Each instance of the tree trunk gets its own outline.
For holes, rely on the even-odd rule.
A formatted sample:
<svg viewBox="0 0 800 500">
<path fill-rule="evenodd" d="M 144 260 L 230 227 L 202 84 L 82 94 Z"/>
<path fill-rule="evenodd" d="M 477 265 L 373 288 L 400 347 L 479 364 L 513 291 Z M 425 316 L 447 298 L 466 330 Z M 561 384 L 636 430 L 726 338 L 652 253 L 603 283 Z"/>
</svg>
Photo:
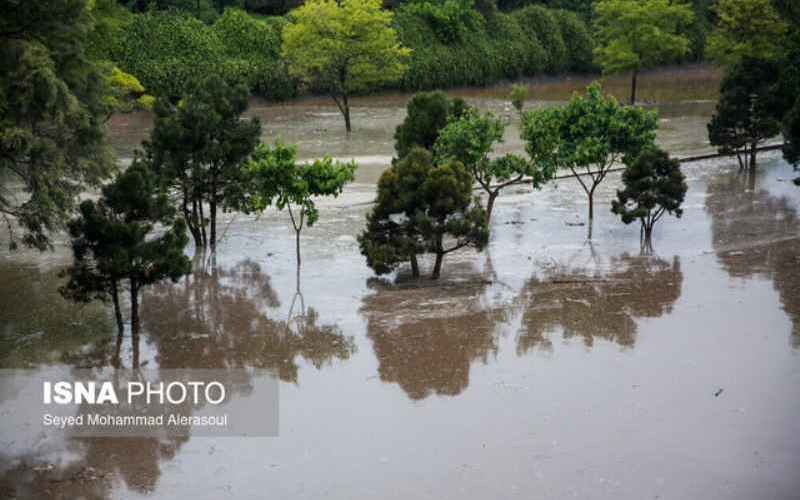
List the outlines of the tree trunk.
<svg viewBox="0 0 800 500">
<path fill-rule="evenodd" d="M 486 211 L 486 215 L 487 225 L 491 221 L 491 217 L 496 199 L 500 191 L 494 191 L 489 193 L 487 203 Z"/>
<path fill-rule="evenodd" d="M 636 102 L 637 80 L 638 74 L 638 70 L 634 70 L 632 75 L 631 86 L 630 104 L 634 106 Z"/>
<path fill-rule="evenodd" d="M 749 168 L 752 174 L 753 172 L 754 174 L 756 167 L 757 143 L 753 143 L 751 146 L 749 158 Z"/>
<path fill-rule="evenodd" d="M 444 256 L 444 252 L 440 250 L 436 253 L 436 258 L 434 267 L 432 272 L 431 279 L 438 279 L 440 276 L 442 264 Z"/>
<path fill-rule="evenodd" d="M 216 249 L 216 221 L 217 209 L 216 198 L 213 194 L 210 203 L 210 245 L 211 253 L 214 254 Z"/>
<path fill-rule="evenodd" d="M 596 185 L 594 185 L 588 192 L 588 219 L 590 225 L 593 220 L 593 196 Z"/>
<path fill-rule="evenodd" d="M 419 266 L 416 254 L 411 254 L 410 258 L 410 262 L 412 271 L 412 276 L 415 278 L 419 278 L 420 274 L 419 270 Z"/>
<path fill-rule="evenodd" d="M 111 287 L 111 294 L 112 302 L 114 309 L 115 318 L 118 330 L 118 334 L 121 338 L 124 331 L 124 324 L 120 307 L 119 300 L 118 284 L 116 280 L 112 280 Z"/>
<path fill-rule="evenodd" d="M 182 198 L 182 211 L 184 219 L 191 234 L 196 248 L 200 248 L 202 243 L 200 239 L 200 235 L 189 211 L 188 204 L 188 194 L 184 191 Z"/>
<path fill-rule="evenodd" d="M 343 94 L 343 112 L 345 121 L 346 129 L 347 134 L 350 134 L 352 130 L 351 125 L 351 121 L 349 103 L 347 94 Z"/>
<path fill-rule="evenodd" d="M 139 369 L 139 342 L 140 326 L 138 310 L 138 288 L 135 280 L 131 279 L 130 284 L 131 314 L 131 326 L 133 355 L 133 369 Z"/>
<path fill-rule="evenodd" d="M 296 235 L 296 257 L 298 270 L 299 270 L 301 263 L 300 241 L 300 237 L 301 231 L 300 229 L 295 229 Z"/>
<path fill-rule="evenodd" d="M 120 355 L 124 332 L 124 324 L 120 307 L 119 300 L 118 285 L 116 280 L 112 280 L 111 289 L 111 296 L 114 309 L 115 319 L 117 324 L 118 332 L 115 344 L 114 354 L 112 360 L 112 365 L 117 369 L 120 365 Z"/>
<path fill-rule="evenodd" d="M 203 201 L 204 200 L 200 199 L 195 202 L 198 208 L 198 212 L 199 216 L 198 222 L 200 229 L 202 240 L 202 246 L 205 250 L 208 244 L 208 240 L 206 230 L 205 217 L 203 205 Z"/>
</svg>

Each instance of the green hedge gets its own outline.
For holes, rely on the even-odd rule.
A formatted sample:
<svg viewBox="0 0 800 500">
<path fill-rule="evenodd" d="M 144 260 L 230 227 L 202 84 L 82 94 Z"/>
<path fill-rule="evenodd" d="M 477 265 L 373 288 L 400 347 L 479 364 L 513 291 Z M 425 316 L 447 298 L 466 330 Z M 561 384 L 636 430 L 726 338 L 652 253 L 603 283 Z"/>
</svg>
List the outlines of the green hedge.
<svg viewBox="0 0 800 500">
<path fill-rule="evenodd" d="M 190 82 L 196 82 L 209 73 L 219 70 L 223 57 L 223 49 L 218 37 L 202 22 L 191 15 L 173 12 L 148 12 L 143 14 L 136 15 L 122 35 L 119 52 L 113 57 L 121 69 L 137 77 L 149 93 L 173 97 L 179 97 L 185 92 Z"/>
<path fill-rule="evenodd" d="M 593 71 L 597 69 L 593 63 L 593 45 L 591 35 L 589 29 L 586 24 L 578 15 L 573 12 L 565 10 L 555 10 L 553 12 L 559 24 L 561 35 L 567 50 L 568 69 L 572 71 L 583 72 Z"/>
<path fill-rule="evenodd" d="M 227 9 L 223 15 L 213 24 L 212 29 L 220 39 L 226 58 L 240 73 L 253 92 L 269 99 L 280 100 L 296 96 L 297 83 L 290 77 L 284 63 L 280 57 L 282 28 L 288 23 L 283 17 L 267 17 L 258 19 L 239 9 Z"/>
<path fill-rule="evenodd" d="M 574 13 L 533 5 L 508 13 L 494 12 L 485 18 L 472 8 L 472 0 L 445 0 L 436 4 L 407 3 L 394 11 L 394 24 L 401 42 L 413 50 L 409 70 L 396 87 L 412 91 L 465 85 L 482 86 L 502 80 L 570 70 L 583 71 L 591 69 L 591 39 L 585 23 Z M 256 17 L 238 9 L 228 9 L 210 26 L 188 14 L 175 11 L 157 11 L 134 15 L 120 33 L 111 58 L 125 71 L 136 76 L 151 94 L 179 97 L 204 76 L 215 73 L 230 82 L 244 82 L 257 94 L 276 101 L 296 96 L 297 83 L 290 77 L 280 56 L 281 32 L 287 21 L 282 17 Z"/>
<path fill-rule="evenodd" d="M 173 11 L 137 14 L 122 34 L 118 50 L 112 57 L 123 70 L 136 76 L 150 93 L 176 98 L 186 92 L 193 83 L 210 74 L 217 74 L 229 82 L 244 82 L 256 93 L 270 99 L 285 99 L 296 95 L 296 87 L 279 57 L 281 29 L 286 20 L 259 20 L 238 9 L 229 9 L 210 27 L 191 15 Z"/>
<path fill-rule="evenodd" d="M 546 54 L 546 61 L 545 66 L 547 72 L 554 73 L 562 72 L 568 69 L 571 65 L 567 48 L 563 38 L 559 21 L 554 11 L 538 5 L 529 5 L 512 13 L 519 23 L 527 32 L 529 37 L 536 38 L 541 42 Z"/>
<path fill-rule="evenodd" d="M 487 85 L 500 80 L 567 71 L 592 71 L 592 42 L 587 24 L 573 12 L 549 9 L 538 5 L 531 5 L 510 13 L 495 13 L 487 19 L 479 18 L 479 23 L 457 12 L 455 6 L 470 9 L 471 3 L 451 2 L 443 4 L 444 8 L 406 4 L 395 10 L 394 23 L 402 43 L 413 50 L 409 70 L 398 86 L 407 90 L 421 90 L 466 85 Z"/>
</svg>

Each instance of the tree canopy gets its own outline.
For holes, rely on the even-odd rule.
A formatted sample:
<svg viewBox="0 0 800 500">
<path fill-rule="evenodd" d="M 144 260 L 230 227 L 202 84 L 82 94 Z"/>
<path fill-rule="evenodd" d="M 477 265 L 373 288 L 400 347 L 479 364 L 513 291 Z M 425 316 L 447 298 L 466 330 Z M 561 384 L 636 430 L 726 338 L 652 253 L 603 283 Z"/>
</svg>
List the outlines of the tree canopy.
<svg viewBox="0 0 800 500">
<path fill-rule="evenodd" d="M 555 170 L 545 165 L 541 166 L 518 155 L 508 154 L 498 157 L 490 157 L 496 144 L 502 143 L 505 126 L 501 120 L 491 113 L 482 113 L 471 107 L 458 118 L 451 120 L 441 132 L 434 148 L 436 162 L 441 165 L 454 161 L 460 162 L 487 195 L 487 201 L 485 209 L 487 221 L 491 218 L 495 201 L 503 188 L 522 182 L 527 176 L 534 187 L 539 187 L 551 177 Z"/>
<path fill-rule="evenodd" d="M 432 151 L 439 134 L 451 118 L 460 116 L 467 108 L 466 102 L 459 98 L 450 100 L 444 92 L 440 91 L 416 93 L 406 106 L 407 113 L 402 123 L 396 128 L 394 136 L 395 142 L 395 149 L 398 159 L 402 158 L 412 149 L 416 146 Z"/>
<path fill-rule="evenodd" d="M 690 5 L 681 1 L 661 0 L 598 0 L 594 5 L 594 26 L 596 46 L 594 50 L 595 62 L 602 67 L 604 73 L 632 72 L 631 96 L 630 103 L 635 104 L 637 77 L 639 71 L 663 63 L 672 62 L 689 52 L 689 38 L 685 35 L 686 28 L 693 22 L 694 14 Z"/>
<path fill-rule="evenodd" d="M 431 153 L 421 148 L 414 148 L 410 153 L 383 173 L 378 183 L 378 198 L 375 206 L 367 217 L 367 228 L 359 237 L 361 252 L 367 259 L 368 264 L 378 275 L 390 272 L 403 262 L 410 260 L 414 277 L 420 275 L 416 255 L 431 252 L 436 256 L 431 278 L 436 279 L 440 276 L 444 255 L 462 248 L 471 247 L 482 250 L 488 242 L 489 233 L 485 213 L 472 194 L 472 176 L 460 163 L 453 161 L 434 167 Z"/>
<path fill-rule="evenodd" d="M 62 227 L 75 208 L 77 195 L 88 185 L 97 185 L 113 171 L 112 155 L 104 138 L 103 124 L 110 111 L 106 98 L 109 94 L 108 82 L 100 65 L 86 56 L 87 35 L 93 22 L 86 0 L 46 0 L 31 2 L 2 0 L 0 27 L 0 177 L 6 180 L 0 188 L 0 213 L 10 233 L 10 246 L 16 246 L 15 227 L 21 226 L 23 233 L 21 240 L 24 244 L 43 250 L 50 246 L 50 233 Z"/>
<path fill-rule="evenodd" d="M 546 171 L 562 168 L 569 169 L 588 196 L 588 217 L 590 225 L 593 218 L 593 199 L 596 188 L 606 177 L 610 168 L 618 161 L 637 156 L 644 148 L 654 145 L 657 126 L 657 113 L 637 107 L 620 105 L 613 97 L 604 95 L 598 83 L 589 86 L 583 95 L 576 94 L 566 105 L 527 112 L 523 116 L 522 137 L 532 161 Z"/>
<path fill-rule="evenodd" d="M 156 105 L 156 118 L 150 141 L 144 145 L 143 157 L 160 176 L 163 187 L 175 193 L 184 219 L 198 248 L 210 248 L 212 252 L 216 249 L 217 235 L 217 215 L 220 210 L 239 209 L 247 181 L 245 163 L 259 141 L 261 126 L 257 118 L 241 119 L 247 107 L 249 94 L 244 85 L 229 86 L 220 76 L 212 75 L 202 81 L 175 106 L 163 98 Z"/>
<path fill-rule="evenodd" d="M 715 112 L 707 126 L 710 143 L 718 148 L 721 153 L 736 155 L 741 168 L 755 168 L 756 162 L 757 147 L 766 140 L 780 133 L 783 110 L 780 105 L 779 93 L 775 90 L 780 69 L 776 63 L 764 60 L 747 59 L 738 63 L 727 72 L 720 86 L 720 95 Z"/>
<path fill-rule="evenodd" d="M 300 250 L 300 234 L 305 224 L 312 227 L 319 217 L 314 198 L 326 196 L 335 197 L 341 194 L 345 185 L 353 180 L 357 165 L 353 162 L 337 162 L 328 156 L 305 164 L 298 162 L 296 148 L 278 143 L 273 148 L 262 144 L 257 148 L 247 166 L 249 179 L 250 209 L 260 211 L 273 204 L 280 210 L 287 209 L 296 235 L 296 254 L 298 267 L 301 263 Z"/>
<path fill-rule="evenodd" d="M 641 222 L 643 248 L 651 249 L 651 238 L 654 225 L 666 214 L 672 214 L 680 218 L 683 212 L 681 206 L 688 188 L 683 174 L 680 169 L 680 162 L 669 157 L 668 153 L 657 148 L 647 148 L 627 165 L 622 175 L 623 189 L 617 191 L 617 199 L 612 201 L 612 212 L 620 216 L 625 225 L 637 220 Z"/>
<path fill-rule="evenodd" d="M 290 74 L 299 78 L 314 90 L 326 93 L 332 97 L 344 118 L 347 132 L 351 132 L 349 97 L 356 93 L 376 88 L 399 79 L 407 69 L 406 62 L 411 52 L 399 44 L 395 31 L 391 26 L 392 13 L 382 9 L 380 0 L 310 0 L 289 14 L 290 24 L 284 27 L 282 53 L 288 64 Z"/>
<path fill-rule="evenodd" d="M 126 284 L 130 295 L 131 315 L 131 326 L 134 342 L 138 341 L 139 327 L 138 304 L 141 288 L 166 279 L 176 280 L 191 270 L 190 260 L 182 253 L 187 241 L 185 224 L 174 217 L 175 212 L 166 195 L 158 189 L 158 180 L 145 164 L 137 162 L 116 178 L 114 182 L 104 187 L 99 201 L 86 200 L 80 204 L 80 215 L 69 223 L 74 263 L 65 273 L 69 280 L 60 291 L 65 297 L 82 302 L 112 299 L 120 338 L 124 329 L 120 307 L 120 294 Z M 156 233 L 157 226 L 164 229 Z"/>
<path fill-rule="evenodd" d="M 706 55 L 710 59 L 725 65 L 732 65 L 744 59 L 776 60 L 780 55 L 782 46 L 787 29 L 787 25 L 781 18 L 770 0 L 720 0 L 714 8 L 717 18 L 714 29 L 707 39 Z"/>
</svg>

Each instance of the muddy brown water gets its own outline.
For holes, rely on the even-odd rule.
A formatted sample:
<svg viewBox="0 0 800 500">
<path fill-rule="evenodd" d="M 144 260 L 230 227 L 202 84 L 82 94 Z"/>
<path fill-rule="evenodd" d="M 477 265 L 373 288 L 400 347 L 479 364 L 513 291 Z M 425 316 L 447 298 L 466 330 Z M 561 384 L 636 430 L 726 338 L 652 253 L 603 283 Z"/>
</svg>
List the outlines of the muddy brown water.
<svg viewBox="0 0 800 500">
<path fill-rule="evenodd" d="M 142 365 L 153 368 L 265 368 L 280 379 L 280 432 L 275 438 L 43 439 L 35 424 L 14 420 L 13 399 L 0 402 L 0 496 L 12 498 L 475 498 L 797 498 L 800 493 L 800 243 L 800 192 L 790 181 L 797 174 L 775 153 L 765 154 L 754 177 L 739 173 L 730 159 L 712 160 L 685 165 L 689 188 L 682 219 L 667 218 L 656 227 L 653 256 L 640 256 L 637 227 L 620 224 L 607 209 L 620 177 L 613 173 L 600 188 L 592 241 L 586 241 L 585 198 L 574 180 L 565 179 L 535 192 L 520 186 L 501 197 L 495 210 L 491 242 L 485 254 L 459 253 L 447 257 L 441 283 L 412 283 L 406 273 L 377 280 L 365 265 L 356 244 L 377 176 L 391 154 L 391 134 L 408 96 L 367 97 L 356 106 L 354 135 L 343 140 L 334 108 L 319 100 L 253 108 L 269 124 L 264 135 L 299 143 L 301 155 L 308 158 L 327 153 L 361 160 L 359 178 L 340 199 L 323 201 L 320 222 L 302 234 L 303 265 L 298 282 L 294 261 L 294 239 L 285 214 L 269 212 L 260 217 L 226 216 L 217 267 L 198 271 L 178 283 L 155 286 L 143 295 Z M 57 296 L 58 271 L 69 259 L 63 246 L 48 255 L 25 251 L 0 256 L 0 368 L 108 367 L 113 349 L 114 322 L 104 305 L 73 306 Z M 704 124 L 713 105 L 705 104 L 708 73 L 690 70 L 654 80 L 663 90 L 661 142 L 677 153 L 706 152 Z M 116 119 L 113 132 L 121 154 L 148 125 L 135 115 Z M 463 92 L 472 103 L 504 113 L 503 87 Z M 580 82 L 537 81 L 532 88 L 558 99 Z M 133 346 L 124 338 L 123 365 L 130 366 Z M 505 147 L 520 147 L 511 134 Z"/>
</svg>

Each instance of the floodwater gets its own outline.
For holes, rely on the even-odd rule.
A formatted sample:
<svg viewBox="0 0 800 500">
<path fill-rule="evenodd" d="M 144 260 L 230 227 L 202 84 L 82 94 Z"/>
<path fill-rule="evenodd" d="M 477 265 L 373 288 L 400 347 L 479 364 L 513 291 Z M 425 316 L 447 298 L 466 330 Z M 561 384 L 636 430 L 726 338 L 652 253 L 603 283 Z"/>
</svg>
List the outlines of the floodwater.
<svg viewBox="0 0 800 500">
<path fill-rule="evenodd" d="M 467 251 L 448 255 L 440 282 L 410 280 L 407 271 L 379 280 L 367 268 L 356 244 L 379 173 L 391 155 L 391 135 L 407 96 L 368 97 L 356 103 L 354 136 L 345 140 L 333 108 L 319 99 L 253 109 L 267 124 L 265 135 L 299 143 L 301 156 L 355 157 L 363 163 L 357 180 L 338 200 L 323 200 L 319 223 L 302 234 L 303 267 L 298 277 L 294 263 L 294 236 L 285 214 L 269 212 L 258 218 L 232 214 L 225 219 L 216 266 L 199 265 L 193 276 L 145 291 L 140 359 L 145 368 L 260 368 L 280 378 L 280 428 L 278 438 L 209 437 L 45 440 L 34 425 L 7 418 L 0 427 L 0 498 L 361 498 L 404 499 L 567 498 L 786 499 L 800 496 L 800 192 L 790 181 L 797 174 L 776 154 L 765 154 L 754 177 L 738 172 L 731 159 L 710 160 L 685 165 L 689 188 L 682 219 L 666 218 L 655 229 L 653 255 L 640 256 L 639 227 L 623 225 L 607 210 L 620 176 L 610 175 L 597 194 L 593 239 L 586 242 L 585 196 L 572 178 L 533 191 L 521 186 L 500 197 L 493 216 L 491 244 L 483 255 Z M 0 368 L 109 367 L 113 353 L 115 328 L 109 311 L 99 304 L 72 306 L 57 296 L 58 271 L 69 259 L 64 247 L 51 254 L 0 253 Z M 677 155 L 708 151 L 704 126 L 713 105 L 706 102 L 709 75 L 696 69 L 649 81 L 662 89 L 660 141 Z M 142 115 L 115 118 L 115 141 L 122 155 L 147 126 Z M 538 106 L 568 95 L 566 88 L 586 82 L 532 82 Z M 461 93 L 483 109 L 506 110 L 503 87 Z M 124 338 L 122 364 L 130 367 L 133 346 Z M 505 148 L 516 149 L 520 143 L 510 134 Z"/>
</svg>

